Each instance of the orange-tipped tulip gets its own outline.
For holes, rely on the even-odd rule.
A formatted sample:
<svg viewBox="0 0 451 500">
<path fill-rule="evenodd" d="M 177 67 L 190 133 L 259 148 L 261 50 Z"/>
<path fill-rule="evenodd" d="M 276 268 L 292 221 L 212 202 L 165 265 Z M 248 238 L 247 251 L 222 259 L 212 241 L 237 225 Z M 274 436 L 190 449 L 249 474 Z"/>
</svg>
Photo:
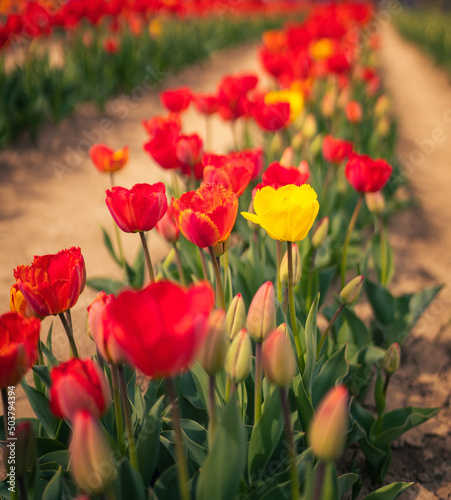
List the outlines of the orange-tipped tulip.
<svg viewBox="0 0 451 500">
<path fill-rule="evenodd" d="M 281 387 L 287 386 L 296 373 L 296 361 L 291 343 L 287 335 L 287 328 L 285 322 L 271 333 L 263 344 L 263 368 L 268 381 Z"/>
<path fill-rule="evenodd" d="M 102 173 L 108 173 L 117 171 L 123 168 L 127 164 L 129 157 L 129 150 L 127 146 L 116 151 L 103 144 L 94 144 L 90 150 L 90 155 L 95 167 Z"/>
</svg>

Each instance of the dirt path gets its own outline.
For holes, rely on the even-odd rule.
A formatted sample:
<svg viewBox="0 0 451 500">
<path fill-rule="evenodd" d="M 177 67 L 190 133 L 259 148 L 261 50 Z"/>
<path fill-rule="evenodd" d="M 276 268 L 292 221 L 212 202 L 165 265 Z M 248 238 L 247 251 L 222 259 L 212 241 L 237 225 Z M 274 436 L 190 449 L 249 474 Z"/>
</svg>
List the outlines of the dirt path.
<svg viewBox="0 0 451 500">
<path fill-rule="evenodd" d="M 451 499 L 451 415 L 450 402 L 451 380 L 451 202 L 451 87 L 445 72 L 435 68 L 428 58 L 398 35 L 392 27 L 385 27 L 382 33 L 381 65 L 387 89 L 392 99 L 394 112 L 399 122 L 399 140 L 397 152 L 403 161 L 404 171 L 419 206 L 393 218 L 390 225 L 390 240 L 395 250 L 396 268 L 394 287 L 396 293 L 415 291 L 421 286 L 443 283 L 444 287 L 436 300 L 425 313 L 407 342 L 403 351 L 402 367 L 389 391 L 397 406 L 404 405 L 441 407 L 442 411 L 431 421 L 405 435 L 394 450 L 393 464 L 387 479 L 392 480 L 414 481 L 417 485 L 406 493 L 407 498 L 425 499 Z"/>
</svg>

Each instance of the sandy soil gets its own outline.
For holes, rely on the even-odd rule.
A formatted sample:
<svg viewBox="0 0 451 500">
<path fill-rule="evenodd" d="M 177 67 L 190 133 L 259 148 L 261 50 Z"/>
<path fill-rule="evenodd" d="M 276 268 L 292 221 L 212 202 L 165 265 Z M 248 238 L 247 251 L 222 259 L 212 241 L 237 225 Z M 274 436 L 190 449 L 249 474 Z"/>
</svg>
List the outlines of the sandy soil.
<svg viewBox="0 0 451 500">
<path fill-rule="evenodd" d="M 394 248 L 397 268 L 394 284 L 395 293 L 416 291 L 420 286 L 444 283 L 444 289 L 420 322 L 403 350 L 402 368 L 394 377 L 389 390 L 392 407 L 407 405 L 442 407 L 440 414 L 430 422 L 410 432 L 395 444 L 393 462 L 387 481 L 413 481 L 417 484 L 403 497 L 411 499 L 447 499 L 451 497 L 451 437 L 450 433 L 451 343 L 450 309 L 451 297 L 451 233 L 450 186 L 451 88 L 444 72 L 438 70 L 417 50 L 399 38 L 392 28 L 386 26 L 382 33 L 381 67 L 400 125 L 399 155 L 405 160 L 405 171 L 419 206 L 393 218 L 390 227 L 390 240 Z M 0 252 L 3 258 L 0 273 L 0 305 L 3 312 L 9 309 L 9 289 L 14 280 L 12 272 L 18 265 L 31 262 L 33 255 L 52 253 L 71 246 L 80 246 L 86 261 L 88 276 L 117 275 L 118 271 L 103 247 L 99 223 L 112 231 L 112 221 L 103 200 L 109 179 L 100 175 L 92 166 L 86 152 L 89 141 L 102 142 L 118 148 L 128 143 L 131 156 L 130 165 L 117 175 L 117 183 L 129 187 L 138 182 L 152 182 L 165 179 L 164 173 L 153 164 L 141 148 L 146 137 L 140 121 L 162 112 L 156 91 L 143 96 L 139 88 L 134 99 L 119 97 L 101 115 L 89 105 L 83 105 L 74 116 L 55 126 L 46 126 L 35 145 L 24 139 L 13 147 L 0 152 Z M 195 90 L 212 90 L 222 74 L 257 68 L 256 46 L 246 46 L 216 54 L 209 62 L 198 65 L 166 80 L 165 86 L 189 85 Z M 92 344 L 85 334 L 86 308 L 96 294 L 86 289 L 73 311 L 77 341 L 85 355 L 91 352 Z M 214 125 L 216 132 L 212 149 L 223 152 L 231 142 L 230 130 L 218 121 Z M 55 321 L 57 355 L 64 359 L 69 354 L 60 323 Z M 185 120 L 187 131 L 203 130 L 203 120 L 191 110 Z M 166 248 L 158 236 L 153 234 L 149 241 L 155 259 L 164 256 Z M 126 255 L 132 258 L 139 242 L 135 235 L 123 235 Z M 24 415 L 28 408 L 22 399 L 18 410 Z M 43 326 L 44 333 L 52 320 L 46 319 Z"/>
</svg>

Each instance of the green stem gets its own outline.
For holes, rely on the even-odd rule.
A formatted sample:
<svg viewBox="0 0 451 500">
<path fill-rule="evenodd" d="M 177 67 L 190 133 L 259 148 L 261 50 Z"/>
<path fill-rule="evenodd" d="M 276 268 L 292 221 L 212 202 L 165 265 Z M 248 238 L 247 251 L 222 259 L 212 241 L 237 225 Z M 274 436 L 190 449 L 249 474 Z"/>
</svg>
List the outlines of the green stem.
<svg viewBox="0 0 451 500">
<path fill-rule="evenodd" d="M 135 443 L 135 439 L 132 426 L 131 415 L 131 410 L 130 405 L 127 394 L 127 390 L 125 376 L 123 365 L 119 366 L 118 367 L 119 383 L 122 402 L 122 408 L 124 413 L 125 421 L 125 425 L 127 436 L 129 455 L 130 461 L 132 466 L 138 471 L 138 463 L 136 447 Z"/>
<path fill-rule="evenodd" d="M 382 392 L 383 391 L 384 398 L 386 398 L 386 395 L 388 387 L 391 377 L 391 375 L 387 374 L 384 383 L 383 388 Z"/>
<path fill-rule="evenodd" d="M 78 358 L 79 356 L 78 352 L 73 335 L 72 329 L 71 329 L 69 324 L 63 312 L 58 314 L 60 318 L 64 328 L 69 341 L 70 346 L 71 354 L 73 357 Z"/>
<path fill-rule="evenodd" d="M 215 386 L 215 382 L 214 377 L 210 376 L 209 379 L 209 397 L 208 401 L 209 411 L 209 447 L 211 451 L 213 445 L 215 434 L 217 421 L 216 416 L 216 409 Z"/>
<path fill-rule="evenodd" d="M 223 264 L 224 276 L 223 283 L 226 289 L 227 285 L 227 281 L 228 271 L 229 260 L 228 255 L 229 257 L 228 250 L 226 250 L 223 255 Z"/>
<path fill-rule="evenodd" d="M 209 250 L 213 265 L 215 275 L 216 283 L 216 291 L 217 293 L 216 300 L 221 308 L 226 312 L 226 306 L 223 287 L 222 283 L 221 274 L 219 267 L 214 250 L 213 246 L 209 246 Z"/>
<path fill-rule="evenodd" d="M 144 253 L 150 281 L 151 283 L 155 283 L 155 278 L 152 266 L 152 264 L 148 247 L 146 237 L 144 233 L 145 232 L 140 231 L 139 233 Z"/>
<path fill-rule="evenodd" d="M 113 389 L 113 394 L 115 414 L 117 430 L 117 435 L 119 450 L 121 456 L 126 456 L 126 449 L 124 435 L 124 427 L 122 410 L 120 390 L 119 387 L 119 378 L 118 369 L 117 365 L 113 364 L 111 366 L 111 373 Z"/>
<path fill-rule="evenodd" d="M 355 225 L 360 208 L 362 203 L 363 197 L 363 193 L 360 193 L 359 198 L 356 205 L 349 224 L 344 243 L 343 248 L 342 260 L 341 267 L 341 288 L 345 287 L 346 263 L 347 251 L 352 231 Z"/>
<path fill-rule="evenodd" d="M 291 324 L 292 329 L 297 352 L 299 361 L 299 366 L 302 374 L 305 368 L 305 366 L 298 328 L 295 310 L 294 294 L 293 279 L 293 269 L 292 246 L 292 242 L 287 240 L 288 274 L 288 290 L 289 308 Z"/>
<path fill-rule="evenodd" d="M 183 448 L 182 435 L 180 424 L 179 407 L 176 399 L 173 379 L 167 378 L 166 383 L 168 394 L 172 409 L 172 419 L 174 430 L 176 437 L 176 446 L 177 468 L 180 493 L 182 500 L 189 500 L 188 481 L 188 476 L 185 452 Z"/>
<path fill-rule="evenodd" d="M 381 217 L 378 217 L 378 222 L 380 239 L 381 259 L 381 285 L 384 286 L 386 285 L 387 275 L 387 250 L 385 234 L 383 222 Z"/>
<path fill-rule="evenodd" d="M 317 352 L 319 356 L 319 354 L 327 336 L 336 320 L 344 307 L 344 304 L 340 304 L 327 326 L 324 332 L 321 337 L 320 341 L 318 345 Z"/>
<path fill-rule="evenodd" d="M 316 254 L 316 249 L 313 249 L 309 267 L 308 281 L 307 282 L 306 300 L 305 305 L 307 313 L 310 309 L 312 301 L 313 276 Z"/>
<path fill-rule="evenodd" d="M 225 398 L 225 402 L 227 405 L 230 396 L 231 386 L 232 382 L 230 377 L 228 374 L 226 379 Z"/>
<path fill-rule="evenodd" d="M 177 247 L 176 242 L 174 242 L 173 245 L 174 250 L 175 254 L 175 258 L 178 272 L 180 281 L 180 283 L 185 287 L 186 283 L 184 275 L 183 268 L 181 260 L 180 253 Z"/>
<path fill-rule="evenodd" d="M 71 311 L 72 310 L 68 309 L 65 311 L 65 315 L 68 323 L 70 327 L 71 331 L 73 331 L 73 327 L 71 315 Z"/>
<path fill-rule="evenodd" d="M 282 286 L 280 274 L 280 268 L 282 260 L 282 255 L 283 243 L 277 239 L 276 244 L 276 256 L 277 278 L 277 298 L 280 303 L 282 300 Z"/>
<path fill-rule="evenodd" d="M 325 471 L 325 466 L 326 464 L 321 459 L 318 463 L 315 475 L 314 489 L 313 494 L 313 500 L 321 500 L 321 497 L 323 486 Z"/>
<path fill-rule="evenodd" d="M 254 411 L 254 425 L 257 423 L 261 416 L 262 394 L 262 376 L 263 372 L 262 361 L 262 343 L 256 343 L 256 351 L 255 378 Z"/>
<path fill-rule="evenodd" d="M 333 166 L 328 163 L 327 164 L 327 169 L 322 191 L 320 201 L 323 204 L 327 203 L 326 202 L 326 197 L 328 189 L 333 177 L 334 171 L 334 166 Z"/>
<path fill-rule="evenodd" d="M 22 476 L 18 476 L 17 483 L 18 483 L 19 499 L 22 500 L 27 500 L 28 498 L 27 490 L 26 486 L 25 477 L 21 475 Z"/>
<path fill-rule="evenodd" d="M 208 272 L 205 257 L 204 253 L 202 248 L 198 247 L 201 263 L 203 276 L 203 280 L 204 280 L 208 281 L 209 277 L 208 276 Z"/>
<path fill-rule="evenodd" d="M 286 439 L 288 448 L 290 463 L 291 489 L 291 496 L 292 500 L 299 500 L 299 480 L 296 465 L 296 450 L 295 448 L 293 434 L 290 417 L 290 413 L 288 403 L 288 395 L 286 387 L 281 387 L 280 390 L 281 402 L 284 420 Z"/>
</svg>

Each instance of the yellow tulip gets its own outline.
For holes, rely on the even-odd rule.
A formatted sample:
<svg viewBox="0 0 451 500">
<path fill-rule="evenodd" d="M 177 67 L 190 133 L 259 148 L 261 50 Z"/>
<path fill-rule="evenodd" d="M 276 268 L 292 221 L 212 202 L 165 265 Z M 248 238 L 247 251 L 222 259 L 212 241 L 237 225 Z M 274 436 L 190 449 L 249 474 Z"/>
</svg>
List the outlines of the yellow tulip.
<svg viewBox="0 0 451 500">
<path fill-rule="evenodd" d="M 254 208 L 255 214 L 244 212 L 241 213 L 246 219 L 258 224 L 265 229 L 271 238 L 282 241 L 298 241 L 302 240 L 306 237 L 314 222 L 319 210 L 319 204 L 317 200 L 317 194 L 310 185 L 304 184 L 300 186 L 290 185 L 283 186 L 277 190 L 269 186 L 264 187 L 257 192 L 254 199 Z"/>
<path fill-rule="evenodd" d="M 334 45 L 332 40 L 327 38 L 323 38 L 314 43 L 310 45 L 310 53 L 315 60 L 322 60 L 327 58 L 334 54 Z"/>
<path fill-rule="evenodd" d="M 304 99 L 302 91 L 298 90 L 292 90 L 284 89 L 286 90 L 272 91 L 266 93 L 264 99 L 265 104 L 275 104 L 280 102 L 284 102 L 289 103 L 290 107 L 290 123 L 292 123 L 300 114 L 303 109 L 304 105 Z"/>
</svg>

